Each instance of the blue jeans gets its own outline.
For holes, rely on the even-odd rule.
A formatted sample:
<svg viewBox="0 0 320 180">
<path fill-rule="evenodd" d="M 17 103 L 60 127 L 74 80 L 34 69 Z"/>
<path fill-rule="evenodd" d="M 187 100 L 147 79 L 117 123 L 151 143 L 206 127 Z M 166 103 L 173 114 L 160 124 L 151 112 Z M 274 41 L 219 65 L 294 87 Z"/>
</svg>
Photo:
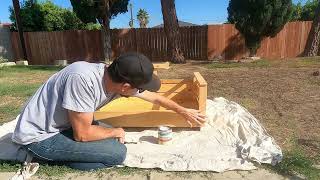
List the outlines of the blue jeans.
<svg viewBox="0 0 320 180">
<path fill-rule="evenodd" d="M 42 161 L 57 162 L 60 164 L 66 165 L 72 168 L 82 170 L 90 170 L 102 168 L 109 167 L 122 164 L 125 159 L 126 155 L 126 147 L 117 140 L 113 138 L 98 141 L 86 142 L 78 142 L 73 139 L 73 133 L 71 128 L 62 132 L 54 136 L 44 140 L 40 142 L 30 144 L 25 146 L 36 158 L 42 160 Z"/>
</svg>

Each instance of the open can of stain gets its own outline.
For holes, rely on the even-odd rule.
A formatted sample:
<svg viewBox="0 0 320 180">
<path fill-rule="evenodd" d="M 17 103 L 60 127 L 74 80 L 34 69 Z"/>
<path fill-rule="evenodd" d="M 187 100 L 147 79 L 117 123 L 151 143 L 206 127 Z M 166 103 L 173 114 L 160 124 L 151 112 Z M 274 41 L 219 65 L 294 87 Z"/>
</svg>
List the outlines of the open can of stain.
<svg viewBox="0 0 320 180">
<path fill-rule="evenodd" d="M 171 143 L 172 137 L 172 129 L 168 126 L 159 126 L 158 133 L 158 144 L 165 145 Z"/>
</svg>

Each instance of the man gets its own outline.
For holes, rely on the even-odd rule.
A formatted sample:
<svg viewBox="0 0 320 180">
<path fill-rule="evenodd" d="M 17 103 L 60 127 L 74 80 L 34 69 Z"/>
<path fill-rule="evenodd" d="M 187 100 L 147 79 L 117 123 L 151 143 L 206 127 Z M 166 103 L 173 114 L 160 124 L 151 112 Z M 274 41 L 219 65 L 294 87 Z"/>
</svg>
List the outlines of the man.
<svg viewBox="0 0 320 180">
<path fill-rule="evenodd" d="M 125 136 L 125 131 L 121 128 L 108 128 L 97 125 L 94 121 L 93 112 L 119 96 L 135 96 L 145 100 L 173 110 L 183 116 L 190 125 L 194 122 L 201 124 L 205 122 L 204 116 L 195 110 L 185 108 L 168 99 L 153 92 L 160 88 L 160 80 L 153 73 L 153 66 L 146 56 L 136 53 L 126 53 L 119 57 L 108 67 L 104 64 L 100 63 L 76 62 L 63 69 L 49 78 L 47 82 L 38 89 L 36 93 L 32 96 L 22 111 L 12 138 L 14 142 L 21 144 L 38 159 L 48 161 L 60 162 L 73 168 L 84 170 L 89 170 L 112 166 L 120 164 L 125 160 L 126 154 L 126 147 L 123 145 Z"/>
</svg>

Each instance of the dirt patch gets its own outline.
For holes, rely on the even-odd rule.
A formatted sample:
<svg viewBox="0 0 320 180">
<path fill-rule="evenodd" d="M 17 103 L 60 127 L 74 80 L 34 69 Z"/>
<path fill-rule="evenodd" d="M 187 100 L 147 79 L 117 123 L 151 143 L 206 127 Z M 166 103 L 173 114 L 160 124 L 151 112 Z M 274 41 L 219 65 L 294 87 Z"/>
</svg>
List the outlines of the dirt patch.
<svg viewBox="0 0 320 180">
<path fill-rule="evenodd" d="M 292 140 L 303 139 L 299 142 L 320 142 L 320 137 L 319 131 L 320 129 L 320 80 L 317 76 L 313 76 L 312 73 L 319 69 L 320 65 L 310 67 L 292 68 L 293 65 L 283 65 L 278 68 L 271 67 L 265 68 L 248 68 L 244 67 L 216 69 L 208 69 L 203 65 L 191 67 L 189 63 L 184 65 L 174 65 L 168 70 L 160 70 L 158 73 L 161 78 L 191 78 L 194 71 L 199 71 L 208 82 L 208 98 L 220 97 L 221 96 L 239 103 L 248 109 L 264 126 L 267 130 L 276 140 L 281 147 L 288 149 L 294 144 Z M 319 147 L 309 143 L 299 143 L 308 154 L 312 156 L 319 155 Z"/>
</svg>

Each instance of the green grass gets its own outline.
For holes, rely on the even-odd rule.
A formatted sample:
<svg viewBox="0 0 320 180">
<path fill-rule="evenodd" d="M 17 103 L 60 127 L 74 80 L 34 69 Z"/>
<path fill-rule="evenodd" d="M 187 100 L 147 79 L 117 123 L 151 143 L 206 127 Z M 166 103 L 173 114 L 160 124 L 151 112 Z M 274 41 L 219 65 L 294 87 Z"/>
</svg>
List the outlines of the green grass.
<svg viewBox="0 0 320 180">
<path fill-rule="evenodd" d="M 14 106 L 9 104 L 9 105 L 0 106 L 0 112 L 1 114 L 5 114 L 10 117 L 13 118 L 20 112 L 20 107 Z"/>
<path fill-rule="evenodd" d="M 10 66 L 8 67 L 1 67 L 0 70 L 0 124 L 7 121 L 12 120 L 19 113 L 22 106 L 27 99 L 35 93 L 35 92 L 43 83 L 50 75 L 63 68 L 62 67 L 52 66 Z"/>
<path fill-rule="evenodd" d="M 320 155 L 319 153 L 317 157 L 313 158 L 307 156 L 298 144 L 298 142 L 296 138 L 292 138 L 291 143 L 294 145 L 289 149 L 291 150 L 285 150 L 283 154 L 283 161 L 278 164 L 274 166 L 268 165 L 264 166 L 275 171 L 279 173 L 279 174 L 292 176 L 297 175 L 301 175 L 309 180 L 316 180 L 320 179 L 320 170 L 313 167 L 313 165 L 320 161 Z"/>
<path fill-rule="evenodd" d="M 29 66 L 18 65 L 16 66 L 9 66 L 1 67 L 0 69 L 2 74 L 2 72 L 11 73 L 16 72 L 20 73 L 24 72 L 28 72 L 28 73 L 32 71 L 35 72 L 55 72 L 60 70 L 64 68 L 65 67 L 59 66 L 41 66 L 43 65 Z"/>
<path fill-rule="evenodd" d="M 63 165 L 54 165 L 45 163 L 41 163 L 40 166 L 41 166 L 38 171 L 36 175 L 44 177 L 62 177 L 68 174 L 69 173 L 75 173 L 80 174 L 85 172 L 83 171 L 75 170 Z M 115 167 L 111 168 L 108 168 L 91 171 L 92 172 L 96 174 L 98 176 L 103 176 L 103 174 L 107 174 L 111 172 L 114 172 L 120 175 L 125 176 L 137 174 L 145 174 L 149 172 L 151 170 L 147 169 L 144 169 L 128 167 Z M 1 161 L 0 159 L 0 172 L 15 172 L 21 167 L 20 163 L 7 161 Z M 157 169 L 156 169 L 152 169 L 152 171 L 161 171 Z"/>
<path fill-rule="evenodd" d="M 0 160 L 0 172 L 16 172 L 20 167 L 21 169 L 21 165 L 19 163 L 7 161 Z"/>
<path fill-rule="evenodd" d="M 27 97 L 28 97 L 34 94 L 34 93 L 41 85 L 40 83 L 30 84 L 16 84 L 0 83 L 0 96 L 4 96 L 8 95 L 12 96 Z"/>
<path fill-rule="evenodd" d="M 273 167 L 269 166 L 268 167 L 281 174 L 288 175 L 292 176 L 298 174 L 303 176 L 310 180 L 316 180 L 320 179 L 320 170 L 313 167 L 314 161 L 314 160 L 308 157 L 300 150 L 296 150 L 292 151 L 286 151 L 284 154 L 284 158 L 282 162 Z"/>
<path fill-rule="evenodd" d="M 50 177 L 62 177 L 69 173 L 78 173 L 82 172 L 74 169 L 72 169 L 66 166 L 58 165 L 40 164 L 41 167 L 37 173 L 37 175 L 41 176 Z"/>
<path fill-rule="evenodd" d="M 242 67 L 251 68 L 266 68 L 271 67 L 275 68 L 280 67 L 294 68 L 313 67 L 318 67 L 320 64 L 320 57 L 314 57 L 312 58 L 300 58 L 296 59 L 276 60 L 271 60 L 263 59 L 251 62 L 213 62 L 210 64 L 205 65 L 205 67 L 210 69 L 221 68 L 238 68 Z"/>
<path fill-rule="evenodd" d="M 297 61 L 291 61 L 291 63 L 289 59 L 288 66 L 291 68 L 299 68 L 304 67 L 317 66 L 315 65 L 319 66 L 320 64 L 320 57 L 308 57 L 310 58 L 305 57 L 303 58 L 301 58 Z"/>
<path fill-rule="evenodd" d="M 210 69 L 217 68 L 236 68 L 240 67 L 257 68 L 269 67 L 271 66 L 271 62 L 267 60 L 263 59 L 261 60 L 259 60 L 252 62 L 245 63 L 241 62 L 226 62 L 222 63 L 218 62 L 214 62 L 210 64 L 206 65 L 206 67 Z"/>
<path fill-rule="evenodd" d="M 69 167 L 61 165 L 50 165 L 46 163 L 42 163 L 41 162 L 40 167 L 36 174 L 38 176 L 45 177 L 50 179 L 53 178 L 57 178 L 62 177 L 68 174 L 69 173 L 81 173 L 82 171 L 77 170 L 69 168 Z M 3 161 L 0 160 L 0 172 L 15 172 L 23 166 L 20 165 L 22 164 L 17 162 Z"/>
</svg>

